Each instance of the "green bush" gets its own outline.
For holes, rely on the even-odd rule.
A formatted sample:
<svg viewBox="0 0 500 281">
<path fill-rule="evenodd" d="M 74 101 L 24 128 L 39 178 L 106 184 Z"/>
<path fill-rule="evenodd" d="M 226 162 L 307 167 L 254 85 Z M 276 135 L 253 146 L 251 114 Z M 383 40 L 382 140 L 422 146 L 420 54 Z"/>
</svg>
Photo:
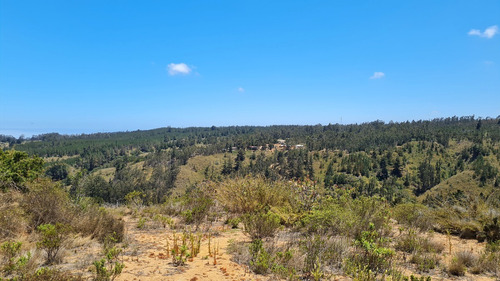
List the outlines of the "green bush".
<svg viewBox="0 0 500 281">
<path fill-rule="evenodd" d="M 314 207 L 313 210 L 304 215 L 299 224 L 300 229 L 308 233 L 327 233 L 331 235 L 339 235 L 358 238 L 362 232 L 367 230 L 370 223 L 374 226 L 377 231 L 386 232 L 388 228 L 389 213 L 387 204 L 382 200 L 374 197 L 360 197 L 353 200 L 348 193 L 338 198 L 327 197 L 319 204 Z"/>
<path fill-rule="evenodd" d="M 429 210 L 429 208 L 423 205 L 415 203 L 405 203 L 396 205 L 393 209 L 393 216 L 399 223 L 409 227 L 416 227 L 423 231 L 428 230 L 432 227 L 432 214 Z"/>
<path fill-rule="evenodd" d="M 61 272 L 60 270 L 51 268 L 43 267 L 39 269 L 32 273 L 28 274 L 21 279 L 24 281 L 81 281 L 85 280 L 82 277 L 78 276 L 74 276 L 69 273 L 65 272 Z"/>
<path fill-rule="evenodd" d="M 263 246 L 263 241 L 260 239 L 256 239 L 252 241 L 249 247 L 250 252 L 252 257 L 250 261 L 250 266 L 253 271 L 258 274 L 267 274 L 272 264 L 272 259 L 270 254 L 266 250 Z"/>
<path fill-rule="evenodd" d="M 46 264 L 50 264 L 54 263 L 59 252 L 62 247 L 62 242 L 66 239 L 66 235 L 69 231 L 69 227 L 70 226 L 58 223 L 56 225 L 50 224 L 43 224 L 38 226 L 37 228 L 41 235 L 41 240 L 37 243 L 37 247 L 46 251 Z"/>
<path fill-rule="evenodd" d="M 122 250 L 114 246 L 114 247 L 105 248 L 105 257 L 100 260 L 94 261 L 95 275 L 94 281 L 108 281 L 113 280 L 119 275 L 120 275 L 125 265 L 119 260 L 119 255 L 121 254 Z"/>
<path fill-rule="evenodd" d="M 268 237 L 273 237 L 278 229 L 280 228 L 280 220 L 279 216 L 269 210 L 267 213 L 261 212 L 253 214 L 246 214 L 242 216 L 242 220 L 244 224 L 244 232 L 249 235 L 253 239 L 260 239 Z"/>
<path fill-rule="evenodd" d="M 5 191 L 6 189 L 11 188 L 18 189 L 23 191 L 27 191 L 26 183 L 33 181 L 43 173 L 43 160 L 37 156 L 30 157 L 26 152 L 12 150 L 4 152 L 1 148 L 0 150 L 0 189 Z"/>
<path fill-rule="evenodd" d="M 234 229 L 238 228 L 239 223 L 241 222 L 241 218 L 239 217 L 236 217 L 232 218 L 228 218 L 226 222 L 229 226 L 230 225 L 232 229 Z"/>
<path fill-rule="evenodd" d="M 146 220 L 145 218 L 141 217 L 140 217 L 137 223 L 137 228 L 139 229 L 143 229 L 145 228 Z"/>
<path fill-rule="evenodd" d="M 4 258 L 4 260 L 1 265 L 0 270 L 7 274 L 20 273 L 17 275 L 24 275 L 24 269 L 27 264 L 31 258 L 31 253 L 28 252 L 28 254 L 20 257 L 20 251 L 22 243 L 20 242 L 11 242 L 7 241 L 0 245 L 0 250 Z"/>
<path fill-rule="evenodd" d="M 200 224 L 204 222 L 207 219 L 213 214 L 212 210 L 216 204 L 210 195 L 210 187 L 203 186 L 189 189 L 184 196 L 182 202 L 183 206 L 188 209 L 181 213 L 183 219 L 186 224 L 194 224 L 198 230 Z M 218 215 L 215 213 L 216 217 Z"/>
<path fill-rule="evenodd" d="M 374 225 L 370 223 L 369 231 L 362 231 L 360 238 L 355 240 L 355 244 L 358 250 L 350 259 L 364 267 L 365 266 L 370 270 L 376 272 L 383 272 L 390 269 L 392 266 L 392 259 L 395 254 L 393 250 L 383 246 L 388 242 L 386 238 L 380 236 L 380 235 L 375 229 Z"/>
</svg>

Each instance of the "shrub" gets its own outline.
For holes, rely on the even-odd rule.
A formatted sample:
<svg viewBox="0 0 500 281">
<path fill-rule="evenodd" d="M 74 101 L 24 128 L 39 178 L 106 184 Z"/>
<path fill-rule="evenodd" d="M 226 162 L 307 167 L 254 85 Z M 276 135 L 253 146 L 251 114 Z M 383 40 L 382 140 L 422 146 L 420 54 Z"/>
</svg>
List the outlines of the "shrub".
<svg viewBox="0 0 500 281">
<path fill-rule="evenodd" d="M 172 229 L 174 226 L 174 222 L 172 218 L 159 214 L 157 214 L 153 216 L 153 221 L 158 224 L 159 224 L 164 228 L 166 228 L 168 226 Z"/>
<path fill-rule="evenodd" d="M 100 260 L 94 262 L 95 272 L 95 276 L 94 281 L 106 281 L 113 280 L 119 275 L 120 275 L 124 267 L 123 263 L 119 261 L 119 256 L 122 250 L 116 247 L 112 247 L 105 249 L 105 257 Z"/>
<path fill-rule="evenodd" d="M 293 207 L 297 205 L 296 201 L 292 195 L 291 188 L 286 183 L 277 181 L 275 182 L 270 182 L 260 178 L 251 178 L 247 177 L 242 179 L 229 179 L 221 183 L 217 187 L 217 198 L 224 208 L 231 213 L 240 214 L 254 213 L 264 211 L 274 207 L 288 210 L 288 213 L 293 213 Z"/>
<path fill-rule="evenodd" d="M 52 183 L 48 180 L 40 180 L 29 185 L 30 190 L 24 197 L 23 204 L 22 204 L 25 211 L 31 218 L 30 226 L 34 229 L 43 224 L 55 224 L 57 223 L 68 224 L 72 221 L 74 214 L 68 194 L 57 184 Z"/>
<path fill-rule="evenodd" d="M 125 196 L 125 200 L 126 200 L 128 206 L 134 209 L 138 209 L 142 207 L 143 205 L 143 199 L 145 198 L 145 194 L 143 192 L 137 191 L 132 191 Z"/>
<path fill-rule="evenodd" d="M 445 248 L 445 245 L 442 243 L 438 241 L 431 238 L 421 238 L 421 250 L 430 253 L 435 253 L 439 254 L 443 252 Z"/>
<path fill-rule="evenodd" d="M 473 267 L 478 261 L 478 257 L 473 253 L 469 251 L 462 251 L 457 253 L 456 252 L 455 258 L 456 256 L 457 261 L 467 267 Z"/>
<path fill-rule="evenodd" d="M 239 264 L 249 264 L 251 259 L 251 256 L 249 248 L 245 243 L 246 242 L 237 242 L 233 240 L 229 240 L 228 243 L 227 249 L 227 253 L 231 255 L 231 260 Z"/>
<path fill-rule="evenodd" d="M 263 245 L 263 241 L 260 239 L 256 239 L 252 241 L 249 247 L 250 252 L 251 256 L 250 264 L 251 268 L 255 273 L 260 274 L 266 274 L 270 268 L 272 263 L 271 255 L 264 249 Z"/>
<path fill-rule="evenodd" d="M 488 243 L 485 248 L 484 252 L 480 256 L 476 265 L 472 268 L 471 272 L 476 273 L 489 272 L 497 275 L 497 277 L 500 277 L 500 241 L 495 243 Z"/>
<path fill-rule="evenodd" d="M 414 229 L 408 229 L 406 233 L 403 234 L 399 237 L 398 238 L 396 242 L 395 249 L 409 253 L 411 253 L 418 250 L 422 247 L 421 242 L 421 240 Z"/>
<path fill-rule="evenodd" d="M 355 263 L 359 264 L 363 267 L 375 272 L 383 272 L 390 269 L 392 265 L 392 259 L 394 255 L 394 251 L 383 246 L 388 242 L 385 238 L 381 237 L 379 233 L 375 229 L 374 225 L 371 223 L 368 231 L 363 231 L 358 239 L 356 239 L 355 244 L 358 250 L 353 256 L 349 258 Z"/>
<path fill-rule="evenodd" d="M 232 229 L 237 229 L 240 222 L 241 222 L 241 218 L 239 217 L 234 217 L 232 218 L 228 218 L 226 222 L 229 226 L 230 225 Z"/>
<path fill-rule="evenodd" d="M 418 253 L 413 254 L 410 260 L 411 263 L 416 264 L 417 268 L 420 272 L 428 272 L 433 269 L 437 267 L 439 264 L 439 257 L 435 254 L 422 253 L 416 252 Z"/>
<path fill-rule="evenodd" d="M 261 212 L 253 214 L 247 214 L 241 217 L 244 224 L 244 232 L 249 235 L 253 239 L 260 239 L 274 236 L 276 232 L 280 226 L 280 220 L 279 216 L 270 211 L 266 212 L 267 213 Z"/>
<path fill-rule="evenodd" d="M 1 148 L 0 150 L 0 189 L 5 190 L 9 188 L 13 188 L 25 191 L 27 190 L 26 183 L 31 182 L 43 173 L 43 160 L 37 156 L 30 157 L 26 152 L 12 150 L 4 152 Z"/>
<path fill-rule="evenodd" d="M 19 201 L 21 201 L 21 193 L 16 191 L 10 191 L 2 194 L 0 191 L 0 239 L 12 237 L 17 237 L 25 230 L 27 225 L 26 223 L 25 214 L 18 204 Z"/>
<path fill-rule="evenodd" d="M 465 274 L 466 267 L 465 266 L 458 258 L 454 257 L 449 264 L 447 269 L 449 274 L 457 276 L 464 276 Z"/>
<path fill-rule="evenodd" d="M 29 253 L 25 256 L 19 256 L 22 243 L 20 242 L 11 242 L 7 241 L 0 245 L 0 250 L 4 257 L 4 261 L 2 263 L 2 267 L 0 267 L 0 270 L 6 273 L 6 274 L 10 274 L 16 271 L 22 272 L 24 268 L 31 258 L 31 254 Z"/>
<path fill-rule="evenodd" d="M 187 190 L 183 198 L 183 205 L 188 209 L 181 213 L 181 214 L 185 223 L 188 224 L 195 224 L 197 230 L 200 224 L 206 219 L 210 217 L 212 210 L 215 206 L 215 202 L 210 195 L 210 186 L 203 186 L 199 188 L 197 187 Z"/>
<path fill-rule="evenodd" d="M 328 271 L 341 270 L 343 260 L 347 257 L 350 250 L 350 246 L 351 242 L 350 239 L 343 237 L 329 237 L 318 235 L 308 237 L 304 240 L 300 241 L 301 248 L 304 258 L 303 272 L 307 275 L 314 279 L 318 278 L 325 275 Z"/>
<path fill-rule="evenodd" d="M 427 207 L 423 205 L 419 204 L 409 203 L 397 204 L 393 209 L 393 217 L 401 224 L 411 227 L 416 227 L 423 231 L 430 229 L 432 226 L 432 218 L 431 213 Z"/>
<path fill-rule="evenodd" d="M 361 197 L 353 199 L 347 194 L 337 198 L 327 197 L 311 211 L 303 216 L 299 225 L 303 231 L 310 233 L 328 233 L 334 235 L 341 235 L 350 237 L 359 238 L 362 232 L 368 230 L 368 227 L 371 223 L 376 231 L 384 232 L 387 230 L 389 215 L 386 203 L 377 198 Z"/>
<path fill-rule="evenodd" d="M 492 221 L 486 224 L 483 229 L 486 238 L 488 242 L 492 242 L 499 241 L 500 239 L 500 225 L 499 218 L 495 217 Z"/>
<path fill-rule="evenodd" d="M 69 230 L 69 226 L 58 223 L 55 225 L 49 224 L 45 224 L 39 225 L 37 229 L 40 231 L 41 236 L 41 240 L 37 243 L 37 247 L 46 251 L 46 264 L 50 264 L 54 263 L 59 252 L 62 246 L 62 242 L 66 239 L 66 235 Z"/>
<path fill-rule="evenodd" d="M 137 224 L 137 228 L 140 229 L 144 229 L 145 227 L 146 219 L 142 217 L 140 217 Z"/>
<path fill-rule="evenodd" d="M 113 234 L 120 243 L 124 237 L 125 228 L 123 220 L 117 218 L 111 214 L 105 209 L 92 202 L 80 202 L 79 209 L 76 215 L 71 223 L 74 230 L 97 239 L 102 243 L 106 237 Z"/>
<path fill-rule="evenodd" d="M 21 280 L 26 281 L 77 281 L 81 281 L 85 280 L 82 277 L 78 276 L 74 276 L 69 273 L 65 272 L 61 272 L 61 271 L 56 269 L 44 267 L 42 267 L 34 272 L 27 275 Z"/>
</svg>

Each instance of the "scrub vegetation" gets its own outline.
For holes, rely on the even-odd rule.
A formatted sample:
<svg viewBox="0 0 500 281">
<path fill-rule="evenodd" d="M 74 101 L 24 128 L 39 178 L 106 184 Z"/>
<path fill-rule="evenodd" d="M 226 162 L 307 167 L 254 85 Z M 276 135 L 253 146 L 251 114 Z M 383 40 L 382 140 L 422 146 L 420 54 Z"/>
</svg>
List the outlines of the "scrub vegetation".
<svg viewBox="0 0 500 281">
<path fill-rule="evenodd" d="M 466 117 L 384 124 L 379 121 L 355 125 L 183 128 L 165 128 L 143 131 L 66 136 L 54 133 L 20 139 L 0 135 L 3 149 L 0 153 L 0 280 L 118 280 L 131 272 L 135 256 L 138 261 L 141 253 L 136 247 L 135 232 L 144 236 L 162 232 L 162 252 L 151 254 L 177 275 L 201 261 L 229 275 L 221 257 L 227 253 L 235 265 L 262 279 L 313 280 L 334 280 L 341 278 L 356 280 L 424 280 L 456 278 L 500 278 L 500 119 Z M 84 254 L 78 249 L 84 245 L 95 245 L 94 252 Z M 227 241 L 226 235 L 242 235 Z"/>
</svg>

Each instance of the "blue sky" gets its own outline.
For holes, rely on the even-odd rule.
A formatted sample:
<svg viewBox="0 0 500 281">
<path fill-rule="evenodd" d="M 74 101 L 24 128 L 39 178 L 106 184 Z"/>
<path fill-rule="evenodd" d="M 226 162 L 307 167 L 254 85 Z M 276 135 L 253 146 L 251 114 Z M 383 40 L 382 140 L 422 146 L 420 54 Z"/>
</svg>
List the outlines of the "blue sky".
<svg viewBox="0 0 500 281">
<path fill-rule="evenodd" d="M 462 1 L 458 0 L 422 1 L 84 1 L 30 1 L 0 0 L 0 134 L 29 135 L 48 132 L 77 133 L 146 129 L 169 126 L 177 127 L 196 126 L 358 123 L 376 120 L 400 121 L 469 115 L 497 117 L 500 112 L 500 1 Z"/>
</svg>

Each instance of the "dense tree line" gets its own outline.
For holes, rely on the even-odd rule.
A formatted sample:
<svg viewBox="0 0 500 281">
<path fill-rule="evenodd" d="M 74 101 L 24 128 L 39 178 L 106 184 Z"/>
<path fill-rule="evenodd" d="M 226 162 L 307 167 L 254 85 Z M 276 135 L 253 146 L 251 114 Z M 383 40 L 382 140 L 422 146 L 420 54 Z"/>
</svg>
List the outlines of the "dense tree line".
<svg viewBox="0 0 500 281">
<path fill-rule="evenodd" d="M 308 126 L 269 126 L 265 127 L 251 126 L 216 127 L 206 128 L 201 127 L 181 128 L 165 128 L 143 131 L 73 135 L 62 135 L 55 133 L 36 136 L 21 144 L 15 144 L 11 138 L 3 136 L 6 141 L 11 143 L 15 149 L 42 156 L 82 155 L 86 153 L 102 153 L 104 158 L 108 155 L 116 155 L 117 151 L 135 149 L 146 152 L 170 148 L 183 148 L 201 144 L 199 153 L 219 153 L 233 147 L 240 149 L 252 146 L 263 146 L 275 143 L 277 139 L 286 139 L 289 145 L 303 143 L 311 151 L 326 149 L 338 149 L 352 151 L 364 151 L 376 148 L 385 148 L 403 144 L 413 140 L 434 141 L 447 146 L 449 139 L 466 139 L 477 141 L 481 139 L 486 135 L 494 141 L 500 140 L 500 119 L 476 119 L 472 116 L 435 119 L 431 121 L 417 121 L 396 123 L 392 122 L 386 124 L 381 121 L 360 124 L 346 125 L 335 124 Z"/>
<path fill-rule="evenodd" d="M 482 185 L 494 183 L 498 185 L 498 173 L 500 130 L 500 119 L 477 119 L 472 116 L 430 120 L 395 123 L 374 122 L 349 125 L 334 124 L 309 126 L 254 126 L 167 128 L 143 131 L 75 135 L 45 134 L 26 139 L 2 136 L 3 143 L 8 143 L 9 147 L 42 157 L 53 156 L 70 156 L 56 163 L 47 165 L 45 174 L 55 180 L 63 180 L 71 189 L 72 196 L 90 196 L 106 202 L 122 202 L 126 194 L 133 191 L 140 191 L 147 195 L 149 202 L 160 202 L 174 185 L 179 169 L 193 156 L 226 153 L 221 167 L 209 166 L 204 168 L 205 179 L 219 181 L 226 177 L 258 176 L 273 180 L 283 179 L 297 181 L 314 180 L 328 189 L 343 188 L 355 188 L 354 195 L 379 195 L 393 201 L 408 197 L 407 191 L 420 195 L 457 173 L 467 169 L 471 170 Z M 91 172 L 104 167 L 116 169 L 112 179 L 107 180 Z M 465 142 L 471 143 L 458 152 L 451 152 L 448 148 L 452 142 L 456 143 Z M 284 139 L 286 144 L 278 150 L 268 153 L 280 139 Z M 69 166 L 75 167 L 79 173 L 69 176 Z M 302 149 L 294 149 L 296 144 L 305 144 Z M 142 166 L 134 168 L 133 163 L 144 162 Z"/>
</svg>

